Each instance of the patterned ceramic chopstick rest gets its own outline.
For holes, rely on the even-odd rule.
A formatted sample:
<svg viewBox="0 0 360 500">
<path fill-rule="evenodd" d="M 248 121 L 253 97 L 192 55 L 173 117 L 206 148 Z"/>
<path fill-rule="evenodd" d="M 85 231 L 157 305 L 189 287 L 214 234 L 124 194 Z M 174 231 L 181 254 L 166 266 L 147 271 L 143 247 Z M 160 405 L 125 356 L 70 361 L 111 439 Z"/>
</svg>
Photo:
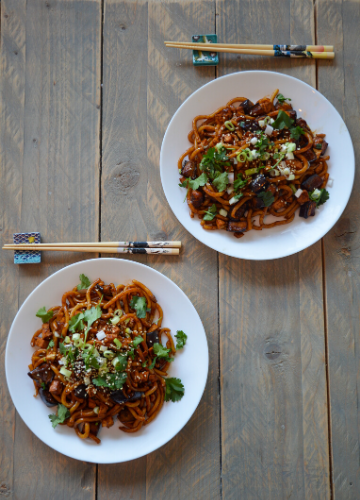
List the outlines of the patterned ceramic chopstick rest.
<svg viewBox="0 0 360 500">
<path fill-rule="evenodd" d="M 206 51 L 201 51 L 193 50 L 193 66 L 215 66 L 219 64 L 219 57 L 217 52 L 213 51 L 210 52 Z M 192 35 L 192 42 L 199 43 L 208 43 L 217 44 L 217 34 L 207 34 L 205 35 Z"/>
<path fill-rule="evenodd" d="M 28 250 L 14 251 L 14 264 L 30 264 L 41 263 L 41 252 L 38 250 L 30 251 Z M 13 240 L 14 244 L 25 244 L 40 243 L 40 232 L 31 232 L 29 233 L 13 233 Z"/>
</svg>

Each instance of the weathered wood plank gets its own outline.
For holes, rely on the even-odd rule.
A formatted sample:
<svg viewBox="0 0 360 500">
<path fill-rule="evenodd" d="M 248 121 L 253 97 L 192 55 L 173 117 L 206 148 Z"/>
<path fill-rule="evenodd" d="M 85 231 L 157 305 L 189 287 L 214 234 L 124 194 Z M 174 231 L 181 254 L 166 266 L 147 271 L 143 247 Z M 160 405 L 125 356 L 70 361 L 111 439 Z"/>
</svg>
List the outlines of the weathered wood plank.
<svg viewBox="0 0 360 500">
<path fill-rule="evenodd" d="M 220 319 L 223 494 L 223 499 L 324 499 L 329 498 L 328 443 L 322 297 L 321 244 L 319 243 L 300 254 L 273 262 L 253 262 L 238 260 L 220 255 Z M 271 2 L 267 0 L 236 2 L 217 0 L 217 33 L 222 42 L 269 43 L 313 43 L 313 2 Z M 219 76 L 238 70 L 267 69 L 291 74 L 315 86 L 315 67 L 313 62 L 244 57 L 238 58 L 228 55 L 223 58 L 218 70 Z"/>
<path fill-rule="evenodd" d="M 147 263 L 170 277 L 187 293 L 202 317 L 209 338 L 211 357 L 211 370 L 205 395 L 195 415 L 180 434 L 164 447 L 145 458 L 118 466 L 99 466 L 98 499 L 125 498 L 218 499 L 220 494 L 219 409 L 218 405 L 217 270 L 217 255 L 194 241 L 178 223 L 167 204 L 161 186 L 159 174 L 159 155 L 162 138 L 171 116 L 189 94 L 214 77 L 214 69 L 195 70 L 188 62 L 188 55 L 166 49 L 162 44 L 165 39 L 186 39 L 200 29 L 206 32 L 215 22 L 214 1 L 162 2 L 156 0 L 148 2 L 119 1 L 106 3 L 104 35 L 103 153 L 102 239 L 115 227 L 125 238 L 146 236 L 150 239 L 181 239 L 186 251 L 179 259 L 148 258 Z"/>
<path fill-rule="evenodd" d="M 327 315 L 328 345 L 328 360 L 330 384 L 331 426 L 333 469 L 333 490 L 335 500 L 354 500 L 359 497 L 360 483 L 359 454 L 360 419 L 358 396 L 360 384 L 359 339 L 359 298 L 360 290 L 358 277 L 360 269 L 359 262 L 359 200 L 358 193 L 360 182 L 357 176 L 355 183 L 353 194 L 343 215 L 332 231 L 325 238 L 326 305 Z M 359 100 L 360 88 L 359 70 L 360 57 L 358 51 L 358 23 L 360 12 L 360 2 L 334 1 L 321 0 L 317 4 L 317 39 L 323 43 L 330 43 L 335 45 L 336 57 L 334 61 L 319 64 L 318 73 L 318 88 L 337 109 L 343 118 L 350 132 L 357 157 L 360 150 Z"/>
<path fill-rule="evenodd" d="M 76 1 L 60 2 L 36 0 L 27 3 L 19 0 L 2 1 L 1 96 L 1 173 L 2 185 L 1 208 L 1 243 L 11 240 L 12 232 L 40 230 L 44 241 L 57 241 L 96 240 L 98 235 L 99 147 L 100 107 L 100 53 L 101 1 Z M 4 425 L 1 448 L 1 494 L 13 498 L 72 498 L 89 499 L 95 497 L 95 466 L 69 459 L 53 451 L 33 436 L 19 417 L 14 418 L 11 402 L 3 387 L 1 396 Z M 48 275 L 67 264 L 83 258 L 81 254 L 59 254 L 43 255 L 42 265 L 14 266 L 10 252 L 1 252 L 1 284 L 7 292 L 5 300 L 1 302 L 1 349 L 3 354 L 7 333 L 16 311 L 31 290 Z M 3 373 L 0 382 L 5 385 Z"/>
</svg>

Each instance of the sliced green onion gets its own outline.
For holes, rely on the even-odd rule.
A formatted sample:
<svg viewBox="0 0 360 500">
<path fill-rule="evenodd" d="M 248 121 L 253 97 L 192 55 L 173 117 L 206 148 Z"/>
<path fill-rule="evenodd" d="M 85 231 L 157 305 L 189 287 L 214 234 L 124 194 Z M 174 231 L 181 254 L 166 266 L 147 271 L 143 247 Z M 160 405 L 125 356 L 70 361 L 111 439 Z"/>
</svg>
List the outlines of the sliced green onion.
<svg viewBox="0 0 360 500">
<path fill-rule="evenodd" d="M 120 317 L 123 315 L 123 311 L 120 309 L 118 309 L 114 311 L 114 315 L 116 315 Z"/>
<path fill-rule="evenodd" d="M 238 162 L 243 163 L 246 161 L 247 157 L 245 152 L 243 150 L 242 152 L 238 154 L 236 158 Z"/>
<path fill-rule="evenodd" d="M 226 128 L 230 131 L 234 131 L 235 129 L 235 128 L 234 124 L 230 121 L 226 121 L 224 124 Z"/>
<path fill-rule="evenodd" d="M 93 407 L 93 411 L 97 416 L 99 413 L 99 407 L 98 406 L 94 408 Z"/>
<path fill-rule="evenodd" d="M 64 343 L 70 343 L 71 341 L 69 336 L 66 336 L 64 340 Z"/>
<path fill-rule="evenodd" d="M 101 345 L 99 349 L 101 352 L 105 352 L 107 350 L 107 346 Z"/>
<path fill-rule="evenodd" d="M 116 338 L 114 340 L 115 345 L 120 349 L 122 347 L 122 343 Z"/>
<path fill-rule="evenodd" d="M 130 328 L 126 328 L 125 331 L 125 333 L 130 334 L 131 333 L 131 329 Z"/>
<path fill-rule="evenodd" d="M 114 317 L 110 319 L 110 323 L 113 325 L 115 325 L 120 321 L 120 317 L 118 316 L 114 316 Z"/>
<path fill-rule="evenodd" d="M 221 142 L 220 142 L 216 144 L 215 147 L 215 148 L 218 152 L 220 148 L 221 150 L 224 146 L 225 145 Z"/>
<path fill-rule="evenodd" d="M 115 353 L 113 351 L 107 350 L 103 353 L 103 354 L 105 358 L 109 359 L 113 359 L 115 357 Z"/>
<path fill-rule="evenodd" d="M 289 185 L 293 192 L 294 193 L 296 193 L 297 189 L 295 187 L 291 182 Z"/>
<path fill-rule="evenodd" d="M 65 368 L 65 366 L 63 366 L 60 368 L 60 372 L 64 377 L 68 378 L 71 377 L 72 373 L 71 371 Z"/>
<path fill-rule="evenodd" d="M 258 169 L 256 168 L 251 168 L 253 169 L 249 169 L 245 171 L 245 175 L 248 176 L 250 176 L 258 172 Z"/>
</svg>

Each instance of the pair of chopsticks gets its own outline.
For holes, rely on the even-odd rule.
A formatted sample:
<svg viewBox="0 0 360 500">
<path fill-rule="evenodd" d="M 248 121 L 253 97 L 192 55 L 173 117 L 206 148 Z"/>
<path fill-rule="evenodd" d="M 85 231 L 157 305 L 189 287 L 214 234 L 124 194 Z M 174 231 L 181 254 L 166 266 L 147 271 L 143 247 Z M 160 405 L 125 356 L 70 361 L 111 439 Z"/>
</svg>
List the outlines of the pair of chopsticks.
<svg viewBox="0 0 360 500">
<path fill-rule="evenodd" d="M 23 250 L 30 251 L 54 251 L 77 252 L 91 252 L 112 253 L 135 254 L 152 254 L 175 255 L 179 255 L 179 250 L 181 247 L 181 241 L 132 242 L 128 242 L 101 242 L 69 243 L 60 243 L 16 244 L 6 244 L 1 248 L 4 250 L 12 250 L 19 251 Z"/>
<path fill-rule="evenodd" d="M 334 47 L 332 46 L 306 45 L 302 46 L 298 45 L 272 45 L 250 44 L 234 44 L 212 43 L 184 42 L 166 41 L 164 42 L 167 47 L 174 48 L 213 52 L 221 52 L 252 55 L 261 55 L 279 57 L 308 58 L 321 59 L 333 59 L 335 55 L 333 51 Z"/>
</svg>

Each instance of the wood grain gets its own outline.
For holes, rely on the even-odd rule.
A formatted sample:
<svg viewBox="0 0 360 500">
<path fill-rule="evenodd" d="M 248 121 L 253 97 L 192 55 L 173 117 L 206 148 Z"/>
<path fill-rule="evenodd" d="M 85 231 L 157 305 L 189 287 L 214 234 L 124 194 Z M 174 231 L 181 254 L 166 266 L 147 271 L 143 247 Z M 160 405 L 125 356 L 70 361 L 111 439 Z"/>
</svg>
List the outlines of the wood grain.
<svg viewBox="0 0 360 500">
<path fill-rule="evenodd" d="M 333 481 L 334 499 L 339 500 L 356 500 L 359 496 L 360 484 L 359 451 L 360 422 L 358 397 L 360 385 L 359 338 L 359 301 L 360 291 L 358 275 L 360 270 L 359 261 L 360 236 L 359 217 L 359 179 L 357 175 L 350 202 L 340 220 L 325 238 L 326 303 L 328 340 L 328 359 L 330 386 L 332 454 L 333 462 Z M 335 46 L 336 58 L 332 64 L 324 63 L 319 64 L 318 73 L 318 88 L 337 109 L 347 125 L 352 138 L 357 159 L 360 151 L 359 98 L 360 90 L 358 41 L 357 37 L 360 2 L 329 1 L 321 0 L 317 5 L 317 37 L 325 43 L 330 39 Z"/>
<path fill-rule="evenodd" d="M 322 299 L 321 247 L 319 243 L 300 254 L 273 262 L 253 262 L 238 260 L 220 255 L 220 321 L 223 490 L 223 499 L 329 499 L 328 448 L 324 335 Z M 313 9 L 312 2 L 271 2 L 267 0 L 239 2 L 228 2 L 217 0 L 217 34 L 223 43 L 273 43 L 279 40 L 294 43 L 313 43 Z M 315 86 L 315 67 L 313 62 L 274 60 L 260 58 L 225 56 L 218 68 L 219 76 L 241 69 L 268 69 L 290 74 Z"/>
<path fill-rule="evenodd" d="M 35 0 L 31 2 L 8 0 L 2 3 L 1 78 L 2 82 L 1 105 L 1 229 L 2 243 L 11 241 L 12 232 L 40 231 L 44 241 L 82 240 L 98 239 L 99 146 L 100 104 L 100 35 L 101 1 L 74 1 L 62 2 Z M 9 498 L 25 499 L 64 498 L 90 499 L 95 497 L 95 466 L 69 459 L 50 449 L 35 437 L 15 413 L 5 387 L 5 376 L 1 373 L 1 410 L 4 414 L 1 438 L 1 464 L 0 495 Z M 39 265 L 14 266 L 10 252 L 1 252 L 1 284 L 6 292 L 6 300 L 1 300 L 1 352 L 3 357 L 8 329 L 18 308 L 35 286 L 50 274 L 67 264 L 81 259 L 82 255 L 43 255 L 43 264 Z"/>
<path fill-rule="evenodd" d="M 170 263 L 160 257 L 147 257 L 147 263 L 167 275 L 180 286 L 193 302 L 204 322 L 210 344 L 211 370 L 205 395 L 195 415 L 179 435 L 166 445 L 146 458 L 116 466 L 99 466 L 98 500 L 116 498 L 181 499 L 194 498 L 218 499 L 220 492 L 219 408 L 218 404 L 217 255 L 196 242 L 178 223 L 167 204 L 161 186 L 159 172 L 159 153 L 163 135 L 173 113 L 189 94 L 214 77 L 214 69 L 194 70 L 186 54 L 164 48 L 163 41 L 170 36 L 185 39 L 200 28 L 205 31 L 215 23 L 215 5 L 213 1 L 162 2 L 155 0 L 148 2 L 119 1 L 106 3 L 104 33 L 103 132 L 102 208 L 101 236 L 104 240 L 115 227 L 123 238 L 178 239 L 183 242 L 184 254 Z"/>
</svg>

